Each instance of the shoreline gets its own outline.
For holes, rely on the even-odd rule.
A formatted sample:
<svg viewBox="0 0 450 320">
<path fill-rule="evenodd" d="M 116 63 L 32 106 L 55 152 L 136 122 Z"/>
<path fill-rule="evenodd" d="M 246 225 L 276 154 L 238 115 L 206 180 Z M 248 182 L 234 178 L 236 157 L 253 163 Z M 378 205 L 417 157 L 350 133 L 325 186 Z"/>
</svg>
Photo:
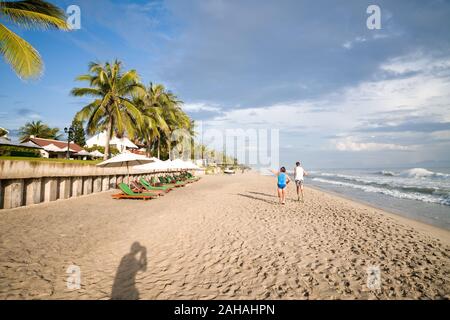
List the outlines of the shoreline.
<svg viewBox="0 0 450 320">
<path fill-rule="evenodd" d="M 286 206 L 277 204 L 274 178 L 253 173 L 231 175 L 205 176 L 198 182 L 171 192 L 160 199 L 147 201 L 112 200 L 110 192 L 3 211 L 0 221 L 0 299 L 110 299 L 115 296 L 124 299 L 257 299 L 449 299 L 450 246 L 448 240 L 449 234 L 366 205 L 308 187 L 306 202 L 302 204 L 292 199 L 295 192 L 290 186 Z M 82 286 L 80 290 L 69 290 L 66 286 L 67 268 L 71 265 L 79 266 L 82 273 Z M 377 290 L 367 287 L 367 269 L 373 267 L 380 268 L 382 282 Z M 132 253 L 135 246 L 146 252 L 144 257 Z"/>
<path fill-rule="evenodd" d="M 343 199 L 350 202 L 354 205 L 368 208 L 376 210 L 376 211 L 394 219 L 409 226 L 416 228 L 416 229 L 434 236 L 447 243 L 450 244 L 450 230 L 421 221 L 415 219 L 411 217 L 407 217 L 395 212 L 392 212 L 387 209 L 378 206 L 374 204 L 369 203 L 362 200 L 353 198 L 350 196 L 343 194 L 324 189 L 314 185 L 308 184 L 304 189 L 313 189 L 331 196 L 338 198 Z"/>
</svg>

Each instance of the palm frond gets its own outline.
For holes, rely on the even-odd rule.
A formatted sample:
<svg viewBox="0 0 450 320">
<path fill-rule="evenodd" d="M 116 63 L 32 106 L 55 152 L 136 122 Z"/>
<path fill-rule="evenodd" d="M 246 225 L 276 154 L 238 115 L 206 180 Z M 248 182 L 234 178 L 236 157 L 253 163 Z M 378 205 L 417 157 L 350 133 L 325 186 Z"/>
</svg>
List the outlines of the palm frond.
<svg viewBox="0 0 450 320">
<path fill-rule="evenodd" d="M 94 88 L 75 88 L 71 90 L 71 95 L 78 97 L 85 96 L 89 96 L 98 97 L 103 95 L 103 92 L 102 94 L 101 90 Z"/>
<path fill-rule="evenodd" d="M 22 78 L 38 78 L 42 73 L 43 67 L 43 63 L 39 54 L 31 45 L 6 27 L 0 23 L 0 52 L 18 75 Z"/>
<path fill-rule="evenodd" d="M 49 15 L 45 13 L 38 12 L 25 9 L 13 8 L 6 6 L 2 6 L 0 3 L 0 13 L 7 19 L 21 27 L 28 29 L 52 29 L 69 30 L 70 28 L 63 13 L 56 16 Z"/>
</svg>

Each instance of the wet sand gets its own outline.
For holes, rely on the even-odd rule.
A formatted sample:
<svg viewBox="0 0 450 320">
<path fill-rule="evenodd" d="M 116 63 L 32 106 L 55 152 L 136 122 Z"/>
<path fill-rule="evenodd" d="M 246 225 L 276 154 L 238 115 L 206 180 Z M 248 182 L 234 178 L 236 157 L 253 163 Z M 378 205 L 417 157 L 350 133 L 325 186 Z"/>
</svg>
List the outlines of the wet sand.
<svg viewBox="0 0 450 320">
<path fill-rule="evenodd" d="M 275 194 L 275 178 L 249 174 L 230 176 L 206 176 L 199 182 L 152 201 L 111 200 L 111 192 L 23 208 L 0 211 L 0 299 L 275 299 L 431 299 L 450 298 L 450 232 L 426 225 L 321 191 L 307 187 L 305 203 L 294 201 L 294 185 L 289 186 L 288 200 L 285 206 L 279 205 Z M 73 290 L 67 288 L 67 268 L 71 265 L 80 266 L 82 288 Z M 367 284 L 369 269 L 380 273 L 380 283 L 373 274 L 370 289 Z"/>
</svg>

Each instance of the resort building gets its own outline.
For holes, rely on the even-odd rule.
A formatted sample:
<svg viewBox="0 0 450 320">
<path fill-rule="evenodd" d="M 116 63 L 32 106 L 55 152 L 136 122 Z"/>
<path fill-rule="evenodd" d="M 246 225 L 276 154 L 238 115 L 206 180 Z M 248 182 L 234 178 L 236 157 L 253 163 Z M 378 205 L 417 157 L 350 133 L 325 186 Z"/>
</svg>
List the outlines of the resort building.
<svg viewBox="0 0 450 320">
<path fill-rule="evenodd" d="M 67 157 L 68 146 L 67 142 L 49 139 L 37 138 L 32 136 L 27 142 L 35 145 L 36 146 L 40 147 L 41 157 L 46 158 L 54 158 L 63 159 Z M 86 155 L 89 155 L 84 149 L 77 144 L 72 141 L 69 146 L 70 158 L 75 159 L 85 159 Z"/>
<path fill-rule="evenodd" d="M 123 153 L 127 151 L 136 151 L 140 148 L 132 142 L 127 138 L 126 137 L 118 138 L 114 136 L 113 136 L 110 141 L 110 146 L 113 147 L 117 148 L 120 153 Z M 86 146 L 90 148 L 96 146 L 105 146 L 106 140 L 106 132 L 102 132 L 92 137 L 86 141 Z"/>
</svg>

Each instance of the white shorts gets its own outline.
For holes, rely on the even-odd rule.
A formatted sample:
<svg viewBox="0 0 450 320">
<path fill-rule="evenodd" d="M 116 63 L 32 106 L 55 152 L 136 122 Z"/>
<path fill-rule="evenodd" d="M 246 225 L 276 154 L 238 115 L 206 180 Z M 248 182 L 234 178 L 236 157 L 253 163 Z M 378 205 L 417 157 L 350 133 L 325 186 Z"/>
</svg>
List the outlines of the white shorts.
<svg viewBox="0 0 450 320">
<path fill-rule="evenodd" d="M 304 180 L 295 180 L 295 182 L 298 187 L 302 187 L 304 183 Z"/>
</svg>

